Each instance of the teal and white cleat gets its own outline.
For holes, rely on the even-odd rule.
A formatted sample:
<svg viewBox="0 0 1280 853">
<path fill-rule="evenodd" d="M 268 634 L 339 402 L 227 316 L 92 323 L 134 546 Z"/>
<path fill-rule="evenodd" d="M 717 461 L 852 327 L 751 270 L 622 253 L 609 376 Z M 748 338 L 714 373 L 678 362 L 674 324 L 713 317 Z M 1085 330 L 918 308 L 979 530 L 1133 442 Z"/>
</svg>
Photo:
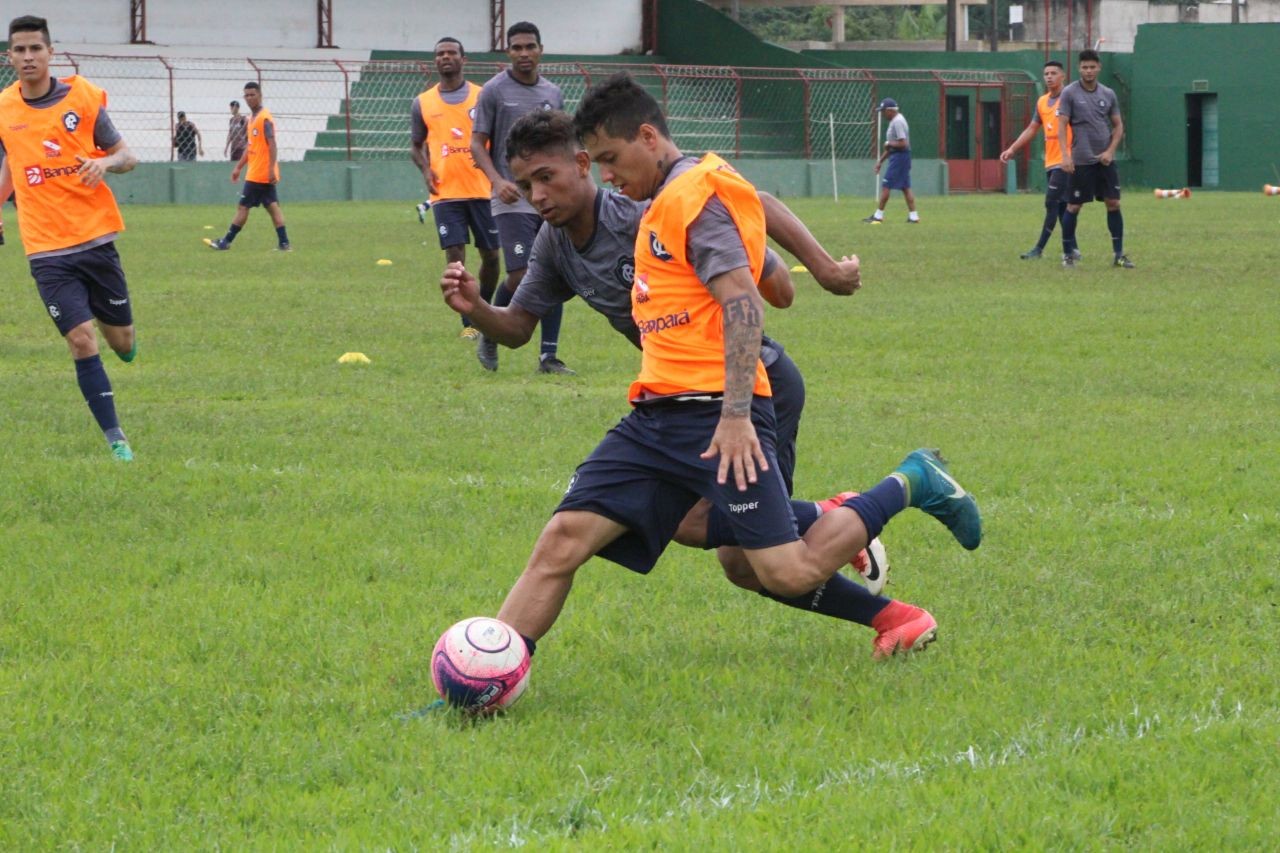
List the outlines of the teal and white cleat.
<svg viewBox="0 0 1280 853">
<path fill-rule="evenodd" d="M 907 504 L 916 507 L 941 521 L 965 549 L 973 550 L 979 547 L 982 538 L 981 517 L 976 501 L 948 472 L 945 462 L 936 451 L 920 448 L 909 454 L 894 472 L 907 482 Z"/>
<path fill-rule="evenodd" d="M 132 451 L 127 441 L 123 440 L 118 440 L 110 443 L 110 452 L 115 459 L 122 462 L 132 462 L 134 458 Z"/>
</svg>

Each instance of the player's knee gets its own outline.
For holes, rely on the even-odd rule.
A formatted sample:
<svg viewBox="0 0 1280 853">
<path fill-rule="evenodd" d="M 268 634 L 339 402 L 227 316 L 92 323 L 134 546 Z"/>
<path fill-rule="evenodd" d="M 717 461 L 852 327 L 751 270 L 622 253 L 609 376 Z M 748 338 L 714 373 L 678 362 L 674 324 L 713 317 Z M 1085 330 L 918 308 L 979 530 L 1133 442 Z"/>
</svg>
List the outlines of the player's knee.
<svg viewBox="0 0 1280 853">
<path fill-rule="evenodd" d="M 586 545 L 581 531 L 576 530 L 574 522 L 561 513 L 557 513 L 546 525 L 535 546 L 527 571 L 534 571 L 542 575 L 559 577 L 572 576 L 578 567 L 585 563 L 592 555 Z"/>
<path fill-rule="evenodd" d="M 98 352 L 96 334 L 93 327 L 92 322 L 85 322 L 67 332 L 65 339 L 73 357 L 77 359 L 90 357 Z"/>
<path fill-rule="evenodd" d="M 743 589 L 751 591 L 761 591 L 762 585 L 751 567 L 739 549 L 727 552 L 723 549 L 719 555 L 725 578 L 734 585 Z"/>
</svg>

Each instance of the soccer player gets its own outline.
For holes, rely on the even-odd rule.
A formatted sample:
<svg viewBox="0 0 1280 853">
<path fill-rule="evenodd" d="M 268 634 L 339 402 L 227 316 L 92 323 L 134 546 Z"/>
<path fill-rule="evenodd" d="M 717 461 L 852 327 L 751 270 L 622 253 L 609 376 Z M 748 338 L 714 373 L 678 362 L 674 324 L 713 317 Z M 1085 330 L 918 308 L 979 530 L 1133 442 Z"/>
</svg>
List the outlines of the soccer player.
<svg viewBox="0 0 1280 853">
<path fill-rule="evenodd" d="M 884 211 L 893 189 L 900 189 L 903 193 L 909 212 L 907 222 L 918 224 L 920 220 L 916 208 L 910 179 L 911 161 L 908 125 L 895 100 L 885 97 L 877 107 L 875 111 L 882 112 L 889 121 L 884 149 L 875 167 L 875 173 L 879 174 L 885 160 L 889 159 L 889 166 L 882 180 L 878 208 L 872 215 L 864 219 L 864 223 L 877 224 L 883 223 Z"/>
<path fill-rule="evenodd" d="M 473 235 L 481 261 L 479 270 L 480 292 L 486 302 L 492 301 L 499 274 L 499 236 L 490 208 L 491 185 L 487 177 L 476 166 L 470 147 L 473 119 L 480 88 L 464 80 L 465 51 L 459 39 L 445 36 L 435 44 L 435 64 L 441 81 L 415 98 L 411 107 L 411 158 L 422 174 L 430 195 L 429 200 L 447 263 L 464 263 L 469 231 Z M 479 333 L 464 315 L 462 338 L 475 339 Z"/>
<path fill-rule="evenodd" d="M 510 129 L 519 118 L 531 111 L 563 109 L 563 97 L 560 88 L 537 73 L 543 48 L 538 27 L 522 20 L 507 29 L 508 55 L 512 65 L 486 82 L 479 98 L 471 141 L 471 149 L 475 162 L 490 180 L 492 187 L 492 210 L 500 235 L 507 275 L 495 294 L 494 304 L 501 307 L 509 304 L 524 275 L 534 238 L 541 224 L 541 218 L 523 198 L 512 181 L 507 164 L 505 145 Z M 573 374 L 558 356 L 558 343 L 563 311 L 562 306 L 556 306 L 541 320 L 542 338 L 538 371 L 544 373 Z M 498 358 L 496 343 L 481 336 L 477 346 L 477 358 L 486 370 L 497 370 Z"/>
<path fill-rule="evenodd" d="M 1062 219 L 1067 207 L 1069 176 L 1061 170 L 1062 152 L 1057 130 L 1057 107 L 1064 84 L 1065 75 L 1062 63 L 1051 59 L 1043 65 L 1043 77 L 1047 91 L 1036 101 L 1036 112 L 1025 129 L 1000 155 L 1000 160 L 1006 163 L 1043 128 L 1044 135 L 1044 164 L 1046 171 L 1045 217 L 1038 242 L 1034 247 L 1021 255 L 1021 259 L 1039 259 L 1052 234 L 1056 223 Z M 1072 255 L 1077 261 L 1081 257 L 1077 246 L 1064 244 L 1064 255 Z M 1070 147 L 1071 133 L 1068 129 L 1067 138 Z"/>
<path fill-rule="evenodd" d="M 646 204 L 598 188 L 591 175 L 589 159 L 578 142 L 571 117 L 559 111 L 529 113 L 514 125 L 506 146 L 509 165 L 518 187 L 545 220 L 536 237 L 526 276 L 509 307 L 492 308 L 481 299 L 475 280 L 459 264 L 448 267 L 441 279 L 447 305 L 472 318 L 487 337 L 516 348 L 528 342 L 539 318 L 550 308 L 579 295 L 637 348 L 641 340 L 632 316 L 630 290 L 633 276 L 635 238 Z M 804 402 L 804 383 L 798 369 L 777 342 L 764 338 L 760 355 L 773 389 L 779 470 L 790 494 L 798 428 Z M 809 265 L 821 285 L 837 294 L 848 295 L 859 287 L 859 263 L 856 257 L 835 262 L 782 203 L 763 193 L 768 233 Z M 717 547 L 728 524 L 703 501 L 692 510 L 674 537 L 677 542 L 693 547 Z M 772 304 L 786 308 L 795 294 L 788 270 L 775 253 L 768 249 L 760 287 Z M 727 577 L 735 584 L 759 591 L 759 586 L 737 547 L 718 549 Z M 874 591 L 882 589 L 886 579 L 883 551 L 872 548 L 873 557 L 862 551 L 852 563 Z M 839 603 L 835 594 L 825 597 L 812 608 L 821 613 Z M 820 509 L 839 504 L 846 496 L 818 503 Z"/>
<path fill-rule="evenodd" d="M 256 82 L 250 81 L 244 85 L 243 97 L 251 112 L 247 135 L 248 143 L 245 151 L 232 170 L 230 180 L 235 184 L 246 166 L 245 181 L 235 214 L 227 232 L 222 238 L 204 241 L 212 250 L 227 251 L 247 220 L 251 208 L 263 205 L 270 216 L 278 238 L 277 251 L 290 252 L 291 247 L 277 193 L 277 186 L 280 179 L 276 130 L 272 114 L 262 104 L 261 86 Z"/>
<path fill-rule="evenodd" d="M 133 361 L 137 352 L 129 293 L 114 241 L 124 224 L 112 192 L 103 179 L 106 172 L 130 172 L 138 162 L 106 112 L 107 93 L 79 76 L 59 80 L 48 72 L 53 51 L 46 19 L 22 15 L 9 23 L 9 59 L 19 79 L 0 93 L 0 200 L 16 190 L 21 237 L 43 304 L 71 352 L 80 389 L 116 460 L 131 462 L 134 456 L 117 417 L 112 387 L 102 362 L 94 322 L 113 351 L 125 362 Z M 14 185 L 12 170 L 19 169 L 23 179 Z"/>
<path fill-rule="evenodd" d="M 769 379 L 760 358 L 763 303 L 757 286 L 765 259 L 764 211 L 754 188 L 715 154 L 698 161 L 680 156 L 654 98 L 623 74 L 587 92 L 575 117 L 577 133 L 606 180 L 635 201 L 654 200 L 641 219 L 636 240 L 632 311 L 641 338 L 642 366 L 629 394 L 632 411 L 609 432 L 577 472 L 497 616 L 525 636 L 532 650 L 560 613 L 578 567 L 595 554 L 647 574 L 691 507 L 704 496 L 726 517 L 757 578 L 772 595 L 812 603 L 817 590 L 876 535 L 892 515 L 913 504 L 943 520 L 965 547 L 977 548 L 982 535 L 977 505 L 928 451 L 915 451 L 883 482 L 823 513 L 795 516 L 777 465 Z M 936 622 L 925 610 L 876 596 L 848 581 L 853 619 L 876 629 L 873 651 L 879 657 L 922 647 L 936 636 Z"/>
<path fill-rule="evenodd" d="M 232 100 L 229 105 L 230 111 L 226 141 L 224 145 L 224 154 L 231 162 L 238 162 L 243 155 L 247 146 L 247 133 L 248 117 L 240 113 L 240 103 L 236 100 Z"/>
<path fill-rule="evenodd" d="M 1057 114 L 1063 120 L 1059 123 L 1058 136 L 1062 151 L 1062 170 L 1071 176 L 1068 205 L 1062 221 L 1064 244 L 1074 247 L 1078 215 L 1083 205 L 1095 199 L 1104 201 L 1107 212 L 1107 223 L 1113 246 L 1113 266 L 1127 269 L 1135 267 L 1123 251 L 1123 219 L 1120 208 L 1120 178 L 1113 158 L 1125 132 L 1115 92 L 1097 81 L 1101 66 L 1099 54 L 1090 48 L 1079 52 L 1079 78 L 1064 88 L 1059 99 Z M 1077 261 L 1069 251 L 1063 257 L 1063 268 L 1073 268 Z"/>
</svg>

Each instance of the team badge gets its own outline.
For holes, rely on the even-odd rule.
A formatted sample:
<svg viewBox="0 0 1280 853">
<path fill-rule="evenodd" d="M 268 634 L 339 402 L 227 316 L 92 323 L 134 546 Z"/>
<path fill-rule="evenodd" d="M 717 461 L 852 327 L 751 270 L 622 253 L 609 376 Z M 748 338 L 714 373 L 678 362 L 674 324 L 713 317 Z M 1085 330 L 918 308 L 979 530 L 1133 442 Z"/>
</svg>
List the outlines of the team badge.
<svg viewBox="0 0 1280 853">
<path fill-rule="evenodd" d="M 56 320 L 60 318 L 61 312 L 57 303 L 48 303 L 47 309 L 52 319 Z"/>
<path fill-rule="evenodd" d="M 624 286 L 631 287 L 633 283 L 635 272 L 634 259 L 631 257 L 625 257 L 619 259 L 615 268 L 615 276 Z"/>
<path fill-rule="evenodd" d="M 650 250 L 654 257 L 664 261 L 672 261 L 673 255 L 669 253 L 658 239 L 654 231 L 650 231 L 649 238 Z"/>
<path fill-rule="evenodd" d="M 521 242 L 514 243 L 514 245 L 512 250 L 513 254 L 519 257 L 523 256 L 525 254 L 526 250 L 525 244 Z"/>
<path fill-rule="evenodd" d="M 443 237 L 448 235 L 449 230 L 447 224 L 441 224 L 438 228 L 439 234 Z"/>
<path fill-rule="evenodd" d="M 544 101 L 541 106 L 542 110 L 546 111 L 550 111 L 553 107 L 549 101 Z"/>
<path fill-rule="evenodd" d="M 74 110 L 70 110 L 62 115 L 62 123 L 65 129 L 69 132 L 75 132 L 81 120 L 78 114 Z"/>
<path fill-rule="evenodd" d="M 27 180 L 28 186 L 34 186 L 42 184 L 44 180 L 42 169 L 38 166 L 24 167 L 24 174 Z"/>
</svg>

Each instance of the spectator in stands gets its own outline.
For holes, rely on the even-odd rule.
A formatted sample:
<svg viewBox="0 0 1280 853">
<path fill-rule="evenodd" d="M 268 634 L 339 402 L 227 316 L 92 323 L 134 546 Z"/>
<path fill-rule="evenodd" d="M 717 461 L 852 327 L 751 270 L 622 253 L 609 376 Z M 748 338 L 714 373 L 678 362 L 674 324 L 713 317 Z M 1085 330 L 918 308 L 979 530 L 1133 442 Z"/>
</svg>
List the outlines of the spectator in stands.
<svg viewBox="0 0 1280 853">
<path fill-rule="evenodd" d="M 262 104 L 261 85 L 251 80 L 244 87 L 244 98 L 252 117 L 248 126 L 248 142 L 246 150 L 231 172 L 231 182 L 236 183 L 247 164 L 245 181 L 235 214 L 227 232 L 221 239 L 204 239 L 205 244 L 217 251 L 229 250 L 233 241 L 246 222 L 251 208 L 262 205 L 271 217 L 278 239 L 278 251 L 289 252 L 291 248 L 276 190 L 280 178 L 276 129 L 272 115 Z"/>
<path fill-rule="evenodd" d="M 224 156 L 228 157 L 230 161 L 236 162 L 242 157 L 247 146 L 247 137 L 248 117 L 240 113 L 240 103 L 236 100 L 231 100 L 230 105 L 231 112 L 226 141 L 224 148 Z"/>
<path fill-rule="evenodd" d="M 445 253 L 447 263 L 465 263 L 468 232 L 473 236 L 481 259 L 479 273 L 480 293 L 485 302 L 492 302 L 500 270 L 499 251 L 499 234 L 490 209 L 491 184 L 477 168 L 470 146 L 475 109 L 481 88 L 464 79 L 465 49 L 455 37 L 443 37 L 435 45 L 435 65 L 441 81 L 416 97 L 411 104 L 411 158 L 422 174 L 430 195 L 427 203 L 418 205 L 419 220 L 424 221 L 428 205 L 433 212 L 441 247 Z M 462 338 L 476 340 L 479 333 L 463 315 Z"/>
<path fill-rule="evenodd" d="M 910 174 L 911 162 L 908 123 L 900 112 L 896 101 L 886 97 L 877 107 L 877 111 L 883 113 L 889 123 L 883 152 L 875 165 L 875 173 L 879 174 L 885 159 L 889 159 L 889 166 L 884 175 L 881 186 L 878 209 L 863 221 L 872 224 L 882 224 L 884 210 L 893 189 L 901 189 L 909 209 L 908 224 L 918 224 L 920 220 L 915 205 L 915 198 L 911 188 Z"/>
<path fill-rule="evenodd" d="M 525 273 L 534 239 L 542 223 L 540 215 L 520 193 L 513 181 L 506 153 L 507 136 L 516 121 L 534 110 L 564 109 L 564 99 L 560 87 L 539 75 L 538 68 L 543 50 L 538 27 L 522 20 L 507 29 L 508 56 L 512 64 L 485 83 L 478 99 L 470 150 L 477 165 L 493 185 L 491 207 L 499 231 L 507 274 L 506 280 L 497 290 L 493 304 L 498 307 L 507 307 Z M 558 358 L 558 344 L 563 308 L 559 304 L 541 319 L 542 340 L 538 372 L 572 374 L 571 370 Z M 496 370 L 498 363 L 497 343 L 480 337 L 476 356 L 486 370 Z"/>
<path fill-rule="evenodd" d="M 47 20 L 29 14 L 13 19 L 8 27 L 9 61 L 18 80 L 0 92 L 0 200 L 16 192 L 21 240 L 44 308 L 69 348 L 80 390 L 115 459 L 127 463 L 134 457 L 117 415 L 113 389 L 100 355 L 98 332 L 122 361 L 131 363 L 137 354 L 131 298 L 114 239 L 125 227 L 115 198 L 103 177 L 131 171 L 138 161 L 107 113 L 107 93 L 78 74 L 61 80 L 49 72 L 53 52 Z M 24 179 L 14 184 L 10 161 Z"/>
<path fill-rule="evenodd" d="M 177 115 L 177 122 L 173 138 L 173 146 L 176 150 L 178 161 L 195 161 L 198 153 L 203 156 L 202 138 L 199 129 L 186 116 L 185 112 L 179 111 Z"/>
</svg>

